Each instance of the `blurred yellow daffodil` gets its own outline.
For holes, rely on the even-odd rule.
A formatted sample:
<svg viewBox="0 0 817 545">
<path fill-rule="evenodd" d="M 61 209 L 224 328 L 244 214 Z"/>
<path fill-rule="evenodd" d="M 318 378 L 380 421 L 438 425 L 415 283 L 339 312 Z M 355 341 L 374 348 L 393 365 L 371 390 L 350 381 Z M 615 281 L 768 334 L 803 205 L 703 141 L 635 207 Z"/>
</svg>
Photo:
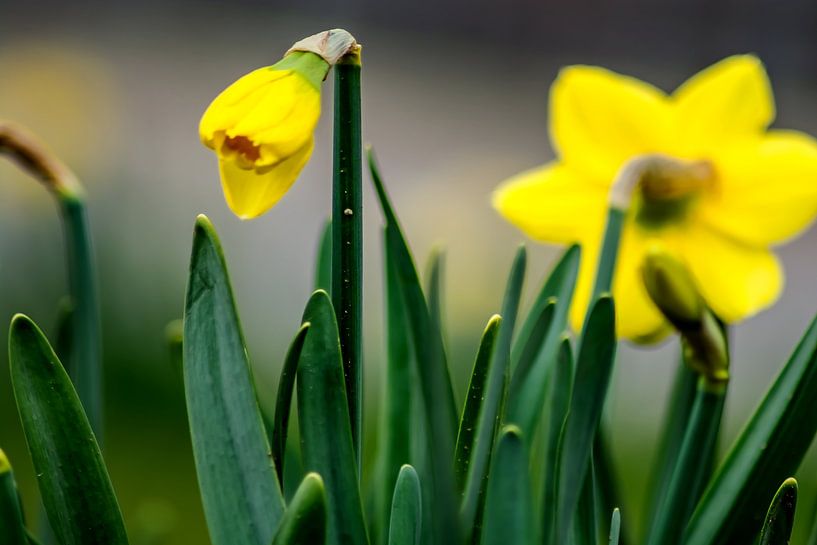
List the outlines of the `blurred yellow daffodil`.
<svg viewBox="0 0 817 545">
<path fill-rule="evenodd" d="M 333 30 L 320 33 L 296 43 L 282 60 L 271 66 L 258 69 L 240 78 L 215 98 L 201 118 L 199 129 L 201 141 L 217 153 L 222 186 L 228 205 L 239 218 L 248 219 L 261 215 L 277 203 L 292 185 L 310 157 L 314 146 L 314 131 L 320 116 L 320 97 L 321 85 L 329 69 L 342 56 L 358 47 L 352 36 L 347 31 Z"/>
<path fill-rule="evenodd" d="M 793 237 L 809 225 L 817 213 L 817 142 L 809 136 L 795 131 L 767 130 L 775 115 L 773 97 L 764 68 L 755 56 L 730 57 L 693 76 L 670 96 L 643 82 L 596 67 L 580 66 L 564 68 L 552 86 L 550 98 L 550 135 L 558 160 L 507 180 L 494 192 L 494 206 L 508 220 L 536 240 L 563 243 L 580 242 L 584 256 L 571 314 L 574 327 L 581 326 L 593 285 L 613 184 L 625 167 L 647 159 L 648 165 L 633 190 L 622 233 L 612 290 L 617 302 L 618 335 L 640 342 L 656 341 L 670 331 L 669 324 L 648 297 L 641 276 L 641 265 L 648 247 L 657 241 L 680 258 L 691 273 L 709 307 L 725 322 L 733 322 L 752 315 L 776 301 L 783 286 L 781 266 L 769 247 Z"/>
</svg>

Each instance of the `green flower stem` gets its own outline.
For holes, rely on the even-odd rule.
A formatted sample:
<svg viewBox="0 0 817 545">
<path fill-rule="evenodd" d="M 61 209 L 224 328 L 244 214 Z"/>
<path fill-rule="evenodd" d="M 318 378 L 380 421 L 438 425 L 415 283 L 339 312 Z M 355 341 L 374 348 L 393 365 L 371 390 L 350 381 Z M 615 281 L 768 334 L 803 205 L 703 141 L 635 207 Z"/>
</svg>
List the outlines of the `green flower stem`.
<svg viewBox="0 0 817 545">
<path fill-rule="evenodd" d="M 74 306 L 70 348 L 68 356 L 68 370 L 98 441 L 102 445 L 103 414 L 102 377 L 100 321 L 94 258 L 89 227 L 84 199 L 78 194 L 60 194 L 59 201 L 66 239 L 69 284 L 72 301 Z"/>
<path fill-rule="evenodd" d="M 70 327 L 69 352 L 66 358 L 68 370 L 100 446 L 103 444 L 101 340 L 99 310 L 93 254 L 85 204 L 83 188 L 71 170 L 56 157 L 33 135 L 21 127 L 10 123 L 0 123 L 0 154 L 6 155 L 47 188 L 58 204 L 65 232 L 70 296 L 73 308 Z"/>
<path fill-rule="evenodd" d="M 711 457 L 716 445 L 726 392 L 726 382 L 714 382 L 702 376 L 699 380 L 695 399 L 687 425 L 686 431 L 665 498 L 657 513 L 655 523 L 647 540 L 647 545 L 675 545 L 681 542 L 684 529 L 705 486 L 707 474 L 711 467 Z"/>
<path fill-rule="evenodd" d="M 353 442 L 359 475 L 362 439 L 362 338 L 361 334 L 362 312 L 362 173 L 360 78 L 361 69 L 359 50 L 343 56 L 335 67 L 334 171 L 333 179 L 332 238 L 332 302 L 337 314 L 345 382 Z"/>
</svg>

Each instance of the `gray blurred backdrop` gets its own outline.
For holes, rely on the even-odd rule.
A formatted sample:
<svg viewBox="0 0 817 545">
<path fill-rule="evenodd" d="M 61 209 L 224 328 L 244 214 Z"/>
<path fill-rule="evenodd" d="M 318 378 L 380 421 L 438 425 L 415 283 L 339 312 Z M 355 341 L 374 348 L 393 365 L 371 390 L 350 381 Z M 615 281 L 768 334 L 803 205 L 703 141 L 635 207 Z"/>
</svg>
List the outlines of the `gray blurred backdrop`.
<svg viewBox="0 0 817 545">
<path fill-rule="evenodd" d="M 51 2 L 0 0 L 0 118 L 17 120 L 38 132 L 80 175 L 87 187 L 101 281 L 106 356 L 108 461 L 135 544 L 207 542 L 193 471 L 179 371 L 171 363 L 163 332 L 167 323 L 181 315 L 193 220 L 198 212 L 208 213 L 222 237 L 258 382 L 271 400 L 282 358 L 311 288 L 315 243 L 330 206 L 331 128 L 327 117 L 320 122 L 314 157 L 290 193 L 267 216 L 243 223 L 230 214 L 221 196 L 214 156 L 198 143 L 198 117 L 218 91 L 249 70 L 275 62 L 293 41 L 326 28 L 347 27 L 364 45 L 364 136 L 376 146 L 389 188 L 421 265 L 435 243 L 447 248 L 445 309 L 451 358 L 460 400 L 481 328 L 498 306 L 511 255 L 523 237 L 490 209 L 490 192 L 504 178 L 550 159 L 546 105 L 549 85 L 562 65 L 598 64 L 645 79 L 669 91 L 701 68 L 733 53 L 755 52 L 763 59 L 771 76 L 778 106 L 777 126 L 817 132 L 817 3 L 805 1 L 532 1 L 526 0 L 348 1 L 142 1 Z M 50 331 L 65 284 L 61 232 L 53 204 L 44 189 L 0 161 L 0 320 L 25 311 Z M 722 445 L 726 449 L 816 310 L 817 233 L 814 229 L 779 251 L 787 271 L 787 288 L 777 306 L 734 328 L 734 371 Z M 625 515 L 636 521 L 677 351 L 675 341 L 647 350 L 622 345 L 608 417 L 615 435 L 617 460 L 626 482 Z M 379 212 L 367 181 L 365 198 L 367 403 L 371 425 L 379 402 L 382 356 Z M 4 349 L 0 358 L 0 444 L 12 457 L 31 512 L 36 501 L 32 474 L 11 396 Z M 560 249 L 528 242 L 531 257 L 527 294 L 532 294 Z M 801 521 L 810 518 L 817 454 L 811 454 L 801 475 Z M 323 100 L 325 112 L 331 112 L 331 85 Z"/>
</svg>

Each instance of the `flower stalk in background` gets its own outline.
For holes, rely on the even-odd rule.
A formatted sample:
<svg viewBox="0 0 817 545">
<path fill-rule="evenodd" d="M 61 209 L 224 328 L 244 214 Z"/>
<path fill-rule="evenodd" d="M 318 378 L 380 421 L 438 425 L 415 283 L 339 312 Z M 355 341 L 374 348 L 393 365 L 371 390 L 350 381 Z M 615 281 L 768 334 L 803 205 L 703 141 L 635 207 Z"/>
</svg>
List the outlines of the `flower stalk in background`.
<svg viewBox="0 0 817 545">
<path fill-rule="evenodd" d="M 12 123 L 0 121 L 0 154 L 8 157 L 45 186 L 54 197 L 60 210 L 65 236 L 70 299 L 68 307 L 61 320 L 61 334 L 67 339 L 61 356 L 66 362 L 68 372 L 73 381 L 98 441 L 103 444 L 103 436 L 101 330 L 94 258 L 83 188 L 74 173 L 47 148 L 38 138 L 22 127 Z"/>
<path fill-rule="evenodd" d="M 692 77 L 670 96 L 643 82 L 595 67 L 577 66 L 564 69 L 552 87 L 550 102 L 551 139 L 558 156 L 557 161 L 509 179 L 494 193 L 494 204 L 500 213 L 532 238 L 550 242 L 581 242 L 584 256 L 571 317 L 575 328 L 580 326 L 592 293 L 611 288 L 617 304 L 618 335 L 641 342 L 656 341 L 671 331 L 670 324 L 649 299 L 639 271 L 646 252 L 655 239 L 684 261 L 712 312 L 726 322 L 734 322 L 754 314 L 775 302 L 783 286 L 781 266 L 769 248 L 799 234 L 817 215 L 817 142 L 803 133 L 768 129 L 774 117 L 774 102 L 764 68 L 758 59 L 749 55 L 728 58 Z"/>
<path fill-rule="evenodd" d="M 237 80 L 215 98 L 203 115 L 199 126 L 200 138 L 205 145 L 215 151 L 218 157 L 220 175 L 226 200 L 232 211 L 242 219 L 251 219 L 263 214 L 278 202 L 292 185 L 311 156 L 314 145 L 313 134 L 319 118 L 321 85 L 330 68 L 352 51 L 357 51 L 359 47 L 353 37 L 344 30 L 330 30 L 312 36 L 296 43 L 279 62 L 271 66 L 255 70 Z"/>
</svg>

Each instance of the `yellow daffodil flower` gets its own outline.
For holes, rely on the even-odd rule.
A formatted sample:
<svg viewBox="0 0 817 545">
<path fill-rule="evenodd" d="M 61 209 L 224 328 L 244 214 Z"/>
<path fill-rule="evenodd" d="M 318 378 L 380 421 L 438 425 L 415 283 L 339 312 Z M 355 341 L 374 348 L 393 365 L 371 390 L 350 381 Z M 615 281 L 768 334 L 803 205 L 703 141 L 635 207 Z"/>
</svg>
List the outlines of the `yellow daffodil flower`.
<svg viewBox="0 0 817 545">
<path fill-rule="evenodd" d="M 670 331 L 668 322 L 649 299 L 639 270 L 649 246 L 657 242 L 680 258 L 691 273 L 706 303 L 722 319 L 730 323 L 752 315 L 776 301 L 784 284 L 780 264 L 768 247 L 788 240 L 806 228 L 817 214 L 817 141 L 799 132 L 768 129 L 775 115 L 773 96 L 764 68 L 755 56 L 730 56 L 693 77 L 669 95 L 643 82 L 596 67 L 580 66 L 564 68 L 552 86 L 550 98 L 550 134 L 558 160 L 505 181 L 494 194 L 494 206 L 508 220 L 536 240 L 561 243 L 580 242 L 584 256 L 570 317 L 575 328 L 581 325 L 592 289 L 613 183 L 626 168 L 646 159 L 651 161 L 634 187 L 624 224 L 612 289 L 616 302 L 618 335 L 641 342 L 656 341 Z"/>
<path fill-rule="evenodd" d="M 261 215 L 277 203 L 289 189 L 311 156 L 314 145 L 314 131 L 320 116 L 320 97 L 321 85 L 331 67 L 344 55 L 359 48 L 351 34 L 342 30 L 332 30 L 317 34 L 296 43 L 282 60 L 271 66 L 258 69 L 240 78 L 215 98 L 203 115 L 199 126 L 200 138 L 205 145 L 215 151 L 218 157 L 221 182 L 228 205 L 239 218 L 248 219 Z"/>
</svg>

